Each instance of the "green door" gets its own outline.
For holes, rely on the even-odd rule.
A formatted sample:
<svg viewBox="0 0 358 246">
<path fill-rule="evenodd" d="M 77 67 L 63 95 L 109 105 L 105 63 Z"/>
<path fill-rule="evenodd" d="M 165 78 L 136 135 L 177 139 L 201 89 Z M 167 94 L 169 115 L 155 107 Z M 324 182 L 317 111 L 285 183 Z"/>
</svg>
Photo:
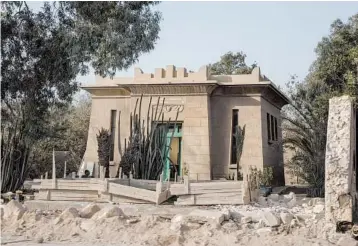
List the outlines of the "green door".
<svg viewBox="0 0 358 246">
<path fill-rule="evenodd" d="M 169 148 L 167 152 L 167 156 L 166 163 L 164 170 L 164 180 L 168 179 L 169 171 L 170 169 L 170 180 L 174 180 L 175 173 L 180 176 L 181 168 L 181 155 L 182 137 L 181 124 L 176 123 L 175 128 L 171 126 L 167 135 L 167 145 Z"/>
</svg>

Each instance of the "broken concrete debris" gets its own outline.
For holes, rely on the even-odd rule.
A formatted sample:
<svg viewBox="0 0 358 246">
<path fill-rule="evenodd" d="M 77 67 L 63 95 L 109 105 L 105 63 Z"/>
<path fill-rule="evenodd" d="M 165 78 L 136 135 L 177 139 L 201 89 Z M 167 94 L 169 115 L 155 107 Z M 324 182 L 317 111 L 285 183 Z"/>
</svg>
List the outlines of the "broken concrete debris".
<svg viewBox="0 0 358 246">
<path fill-rule="evenodd" d="M 124 216 L 124 214 L 122 210 L 117 206 L 108 206 L 106 207 L 105 207 L 98 212 L 94 214 L 95 215 L 91 218 L 94 220 L 101 220 L 107 218 L 109 218 L 117 216 Z"/>
<path fill-rule="evenodd" d="M 188 218 L 190 221 L 203 222 L 203 223 L 208 222 L 214 222 L 218 224 L 220 224 L 227 218 L 227 214 L 224 213 L 220 211 L 210 210 L 197 209 L 189 213 Z"/>
<path fill-rule="evenodd" d="M 143 217 L 136 209 L 128 210 L 129 214 L 125 214 L 119 206 L 109 205 L 101 208 L 95 204 L 90 204 L 83 208 L 78 210 L 72 207 L 66 209 L 61 213 L 41 211 L 25 212 L 22 217 L 24 227 L 16 227 L 26 231 L 36 240 L 41 237 L 44 241 L 77 240 L 87 241 L 100 239 L 113 240 L 127 240 L 137 245 L 147 240 L 148 245 L 157 245 L 158 240 L 168 240 L 168 237 L 180 241 L 183 245 L 192 240 L 200 241 L 202 236 L 209 245 L 217 245 L 226 237 L 229 243 L 234 242 L 239 234 L 246 238 L 246 245 L 256 245 L 252 240 L 259 238 L 268 242 L 278 240 L 277 234 L 281 233 L 289 228 L 290 237 L 295 237 L 296 230 L 298 235 L 308 229 L 310 233 L 317 233 L 313 237 L 321 237 L 317 229 L 313 229 L 318 222 L 312 219 L 314 206 L 303 207 L 298 205 L 291 209 L 283 203 L 275 203 L 275 205 L 263 207 L 258 205 L 223 206 L 194 208 L 186 212 L 184 208 L 181 213 L 176 212 L 171 216 L 154 215 L 146 213 Z M 5 222 L 5 232 L 13 231 L 16 225 Z M 42 217 L 39 221 L 33 219 L 34 215 Z M 349 239 L 341 239 L 340 244 L 349 241 Z M 45 221 L 57 220 L 57 223 L 49 223 Z M 138 232 L 143 232 L 140 237 L 136 236 Z M 283 196 L 279 196 L 278 201 L 283 200 Z M 306 215 L 307 209 L 312 212 Z M 340 237 L 348 235 L 336 234 Z M 281 245 L 290 245 L 286 242 Z M 59 232 L 54 235 L 54 231 Z"/>
<path fill-rule="evenodd" d="M 78 217 L 79 215 L 79 213 L 77 209 L 72 207 L 68 207 L 70 208 L 65 209 L 60 216 L 60 218 L 64 220 L 69 219 L 73 219 Z"/>
<path fill-rule="evenodd" d="M 294 218 L 292 214 L 285 212 L 281 212 L 280 215 L 281 220 L 283 223 L 284 224 L 291 224 L 291 222 L 293 219 Z"/>
<path fill-rule="evenodd" d="M 96 213 L 102 209 L 96 204 L 89 204 L 80 211 L 79 214 L 81 218 L 90 218 Z"/>
<path fill-rule="evenodd" d="M 277 216 L 270 212 L 263 212 L 262 215 L 263 222 L 268 226 L 271 227 L 275 227 L 280 225 L 281 223 L 280 218 L 277 217 Z"/>
</svg>

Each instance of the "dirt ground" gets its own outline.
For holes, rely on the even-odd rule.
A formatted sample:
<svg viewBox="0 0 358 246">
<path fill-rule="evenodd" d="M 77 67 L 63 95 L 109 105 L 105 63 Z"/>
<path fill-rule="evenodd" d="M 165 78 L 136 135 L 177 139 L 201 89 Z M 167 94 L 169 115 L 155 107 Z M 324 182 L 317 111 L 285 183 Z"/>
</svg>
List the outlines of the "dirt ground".
<svg viewBox="0 0 358 246">
<path fill-rule="evenodd" d="M 179 207 L 171 205 L 123 205 L 102 204 L 100 210 L 90 218 L 84 218 L 78 215 L 76 211 L 81 211 L 81 207 L 63 211 L 33 210 L 24 212 L 20 219 L 3 219 L 1 227 L 1 245 L 31 246 L 40 244 L 50 246 L 60 245 L 79 246 L 115 245 L 120 246 L 155 246 L 159 245 L 166 246 L 186 245 L 190 246 L 239 245 L 265 246 L 288 245 L 297 246 L 322 245 L 357 246 L 358 242 L 351 238 L 350 234 L 335 233 L 335 225 L 325 223 L 324 216 L 324 205 L 321 200 L 313 201 L 306 200 L 300 201 L 289 195 L 285 195 L 274 199 L 261 199 L 257 204 L 233 206 Z M 95 216 L 99 214 L 104 216 Z"/>
</svg>

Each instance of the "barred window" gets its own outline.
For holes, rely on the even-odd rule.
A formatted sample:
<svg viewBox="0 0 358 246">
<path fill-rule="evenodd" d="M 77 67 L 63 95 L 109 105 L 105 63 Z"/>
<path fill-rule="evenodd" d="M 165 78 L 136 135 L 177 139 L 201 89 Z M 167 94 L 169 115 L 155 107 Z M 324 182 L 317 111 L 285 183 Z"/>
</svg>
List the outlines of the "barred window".
<svg viewBox="0 0 358 246">
<path fill-rule="evenodd" d="M 268 112 L 267 115 L 267 124 L 268 142 L 270 143 L 278 140 L 278 132 L 277 127 L 278 129 L 278 123 L 277 118 L 272 115 L 271 116 Z"/>
</svg>

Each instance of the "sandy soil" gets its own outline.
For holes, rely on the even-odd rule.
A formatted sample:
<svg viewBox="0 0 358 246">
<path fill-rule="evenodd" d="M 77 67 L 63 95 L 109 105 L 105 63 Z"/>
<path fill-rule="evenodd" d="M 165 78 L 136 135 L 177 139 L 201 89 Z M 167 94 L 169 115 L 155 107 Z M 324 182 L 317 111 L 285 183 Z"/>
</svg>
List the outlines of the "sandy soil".
<svg viewBox="0 0 358 246">
<path fill-rule="evenodd" d="M 191 207 L 184 207 L 145 205 L 131 205 L 122 206 L 125 215 L 115 216 L 99 219 L 91 218 L 87 219 L 69 214 L 65 214 L 60 211 L 44 211 L 26 212 L 19 220 L 11 219 L 3 219 L 1 228 L 2 236 L 1 241 L 3 245 L 22 245 L 26 246 L 42 244 L 47 246 L 64 245 L 72 246 L 97 245 L 139 246 L 143 245 L 150 246 L 198 245 L 202 246 L 227 245 L 251 245 L 255 246 L 276 245 L 289 245 L 296 246 L 323 245 L 357 246 L 356 242 L 348 235 L 335 233 L 335 225 L 325 223 L 323 216 L 324 211 L 320 207 L 310 206 L 305 203 L 289 207 L 285 203 L 268 201 L 269 203 L 237 206 L 200 207 L 201 210 L 207 210 L 216 211 L 220 214 L 225 214 L 225 220 L 219 224 L 215 219 L 200 218 L 190 219 L 190 212 L 199 208 Z M 263 217 L 268 213 L 273 215 L 281 222 L 276 226 L 269 226 Z M 280 217 L 282 213 L 291 214 L 293 219 L 285 225 Z M 178 222 L 175 218 L 185 218 Z M 322 203 L 317 205 L 322 207 Z"/>
</svg>

